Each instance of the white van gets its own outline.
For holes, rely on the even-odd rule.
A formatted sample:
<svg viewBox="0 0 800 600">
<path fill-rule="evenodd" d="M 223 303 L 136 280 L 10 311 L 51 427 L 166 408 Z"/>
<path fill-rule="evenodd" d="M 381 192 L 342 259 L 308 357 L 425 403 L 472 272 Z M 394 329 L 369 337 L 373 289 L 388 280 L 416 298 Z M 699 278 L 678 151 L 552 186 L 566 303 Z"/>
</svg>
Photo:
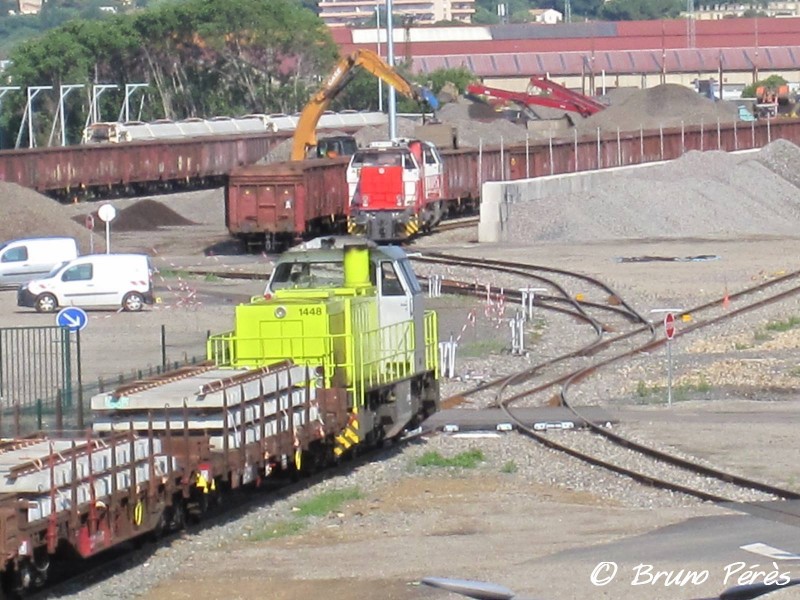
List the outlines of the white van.
<svg viewBox="0 0 800 600">
<path fill-rule="evenodd" d="M 82 256 L 54 268 L 46 277 L 30 281 L 18 290 L 17 306 L 32 307 L 39 312 L 52 312 L 61 307 L 75 306 L 83 308 L 104 307 L 120 307 L 127 311 L 140 311 L 144 305 L 153 303 L 152 276 L 153 272 L 148 255 L 140 254 L 99 254 Z"/>
<path fill-rule="evenodd" d="M 0 244 L 0 287 L 17 287 L 21 284 L 31 280 L 45 276 L 56 266 L 66 261 L 72 260 L 78 256 L 78 247 L 75 239 L 67 237 L 50 237 L 46 238 L 34 238 L 13 240 Z"/>
</svg>

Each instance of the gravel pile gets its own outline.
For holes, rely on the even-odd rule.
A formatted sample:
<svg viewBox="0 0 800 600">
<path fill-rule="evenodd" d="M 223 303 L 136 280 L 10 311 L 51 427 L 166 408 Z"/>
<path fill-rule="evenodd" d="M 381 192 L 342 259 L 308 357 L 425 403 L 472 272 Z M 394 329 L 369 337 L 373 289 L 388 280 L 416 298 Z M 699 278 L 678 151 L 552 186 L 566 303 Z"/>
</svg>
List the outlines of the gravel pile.
<svg viewBox="0 0 800 600">
<path fill-rule="evenodd" d="M 777 174 L 796 186 L 800 186 L 800 171 L 797 166 L 800 165 L 800 147 L 784 139 L 778 139 L 761 149 L 756 159 L 770 170 Z"/>
<path fill-rule="evenodd" d="M 682 122 L 687 125 L 726 123 L 736 121 L 738 117 L 738 108 L 735 104 L 727 102 L 717 102 L 701 96 L 688 87 L 676 84 L 666 84 L 623 95 L 621 101 L 612 104 L 604 110 L 584 120 L 577 125 L 579 133 L 590 133 L 600 129 L 607 132 L 628 131 L 643 129 L 657 129 L 661 127 L 679 127 Z"/>
<path fill-rule="evenodd" d="M 534 242 L 589 242 L 607 240 L 702 238 L 725 238 L 744 235 L 796 235 L 800 224 L 800 206 L 797 187 L 792 183 L 791 167 L 800 149 L 784 140 L 768 146 L 757 154 L 735 155 L 722 152 L 690 152 L 679 159 L 665 164 L 614 174 L 599 182 L 589 192 L 537 199 L 534 204 L 523 202 L 510 205 L 508 240 Z"/>
<path fill-rule="evenodd" d="M 3 198 L 4 208 L 3 218 L 0 222 L 0 240 L 4 241 L 26 237 L 67 236 L 77 238 L 82 253 L 89 252 L 89 232 L 83 225 L 83 219 L 79 224 L 70 219 L 69 214 L 65 207 L 51 199 L 33 190 L 11 183 L 0 181 L 0 194 Z"/>
<path fill-rule="evenodd" d="M 152 199 L 144 199 L 121 210 L 117 214 L 112 223 L 114 231 L 154 231 L 160 227 L 197 225 L 194 222 L 182 216 L 163 203 Z M 79 215 L 72 218 L 79 223 L 84 223 L 85 216 Z M 96 223 L 101 223 L 96 211 L 91 213 L 94 217 Z"/>
<path fill-rule="evenodd" d="M 666 84 L 643 90 L 626 88 L 612 91 L 603 99 L 611 104 L 608 108 L 586 119 L 575 113 L 569 113 L 580 135 L 595 133 L 598 127 L 605 132 L 627 131 L 680 126 L 682 122 L 686 125 L 729 123 L 738 119 L 737 105 L 727 102 L 716 102 L 701 96 L 688 87 L 675 84 Z M 525 125 L 512 122 L 502 117 L 486 103 L 461 97 L 442 106 L 436 115 L 441 122 L 456 126 L 461 147 L 495 146 L 502 144 L 515 144 L 539 137 L 546 139 L 549 134 L 545 131 L 528 131 Z M 354 135 L 361 146 L 374 141 L 388 139 L 388 126 L 364 128 Z M 259 162 L 263 164 L 290 160 L 292 142 L 288 139 L 277 146 Z M 413 137 L 416 121 L 412 119 L 399 118 L 397 124 L 397 137 Z M 545 119 L 559 119 L 566 111 L 533 106 L 532 110 Z M 326 132 L 319 135 L 341 135 L 341 132 Z"/>
</svg>

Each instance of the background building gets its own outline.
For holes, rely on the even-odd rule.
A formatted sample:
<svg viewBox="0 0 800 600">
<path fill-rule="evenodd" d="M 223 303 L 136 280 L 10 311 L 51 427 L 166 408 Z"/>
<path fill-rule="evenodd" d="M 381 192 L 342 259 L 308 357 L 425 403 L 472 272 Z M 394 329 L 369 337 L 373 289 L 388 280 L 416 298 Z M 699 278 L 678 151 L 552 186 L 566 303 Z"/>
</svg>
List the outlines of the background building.
<svg viewBox="0 0 800 600">
<path fill-rule="evenodd" d="M 528 13 L 532 16 L 535 23 L 552 24 L 563 22 L 563 15 L 561 12 L 554 9 L 530 9 Z"/>
<path fill-rule="evenodd" d="M 456 21 L 466 23 L 470 23 L 475 10 L 474 4 L 475 0 L 393 0 L 393 14 L 409 18 L 415 25 L 428 25 L 441 21 Z M 375 14 L 376 6 L 385 7 L 385 0 L 322 0 L 319 2 L 320 16 L 329 27 L 341 27 L 360 24 L 372 20 Z"/>
<path fill-rule="evenodd" d="M 769 1 L 754 5 L 743 3 L 727 2 L 705 3 L 696 4 L 692 17 L 697 20 L 715 20 L 753 16 L 756 12 L 759 16 L 774 17 L 790 17 L 800 15 L 800 1 L 793 1 L 782 0 L 778 1 Z M 681 16 L 687 16 L 691 13 L 684 12 Z"/>
<path fill-rule="evenodd" d="M 800 82 L 800 18 L 726 19 L 688 21 L 684 19 L 653 21 L 562 23 L 551 25 L 540 23 L 454 27 L 394 27 L 395 58 L 408 62 L 412 73 L 428 73 L 443 68 L 465 68 L 492 87 L 513 91 L 526 91 L 531 76 L 545 76 L 567 87 L 593 93 L 616 87 L 650 87 L 663 83 L 675 83 L 694 87 L 696 80 L 717 80 L 727 89 L 752 83 L 777 73 L 790 82 Z M 378 34 L 383 44 L 386 40 L 386 32 L 368 28 L 335 28 L 330 32 L 344 54 L 360 48 L 377 49 Z"/>
</svg>

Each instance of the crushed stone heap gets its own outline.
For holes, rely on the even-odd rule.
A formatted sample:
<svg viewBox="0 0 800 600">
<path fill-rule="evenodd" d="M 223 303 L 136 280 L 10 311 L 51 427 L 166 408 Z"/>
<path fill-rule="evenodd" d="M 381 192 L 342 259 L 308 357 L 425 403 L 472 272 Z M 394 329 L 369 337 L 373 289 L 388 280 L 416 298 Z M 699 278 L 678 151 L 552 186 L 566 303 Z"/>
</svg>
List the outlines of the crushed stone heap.
<svg viewBox="0 0 800 600">
<path fill-rule="evenodd" d="M 702 238 L 721 239 L 746 236 L 797 236 L 800 229 L 800 191 L 796 185 L 800 178 L 790 167 L 800 158 L 800 147 L 779 139 L 756 153 L 734 154 L 716 151 L 706 152 L 691 151 L 679 159 L 664 164 L 611 174 L 588 192 L 519 202 L 510 205 L 508 241 L 520 243 L 585 243 L 616 240 Z"/>
<path fill-rule="evenodd" d="M 7 241 L 14 239 L 32 237 L 66 236 L 76 238 L 82 253 L 89 253 L 91 232 L 83 226 L 83 219 L 78 223 L 71 219 L 67 210 L 56 201 L 35 191 L 12 183 L 0 181 L 0 194 L 3 198 L 4 212 L 3 217 L 0 221 L 0 240 Z"/>
<path fill-rule="evenodd" d="M 140 200 L 118 212 L 112 223 L 113 231 L 152 231 L 162 227 L 195 225 L 196 223 L 182 216 L 164 204 L 155 200 L 147 198 Z M 79 215 L 72 218 L 79 223 L 84 223 L 85 216 Z M 95 222 L 100 224 L 97 211 L 93 211 Z"/>
<path fill-rule="evenodd" d="M 721 123 L 730 123 L 738 119 L 738 107 L 731 102 L 711 100 L 700 95 L 688 87 L 676 84 L 665 84 L 654 87 L 622 94 L 618 102 L 613 103 L 605 109 L 577 123 L 578 133 L 583 134 L 594 132 L 599 128 L 604 132 L 631 131 L 635 130 L 680 127 L 682 122 L 687 126 L 697 126 L 703 123 L 709 127 L 716 127 L 717 121 Z"/>
</svg>

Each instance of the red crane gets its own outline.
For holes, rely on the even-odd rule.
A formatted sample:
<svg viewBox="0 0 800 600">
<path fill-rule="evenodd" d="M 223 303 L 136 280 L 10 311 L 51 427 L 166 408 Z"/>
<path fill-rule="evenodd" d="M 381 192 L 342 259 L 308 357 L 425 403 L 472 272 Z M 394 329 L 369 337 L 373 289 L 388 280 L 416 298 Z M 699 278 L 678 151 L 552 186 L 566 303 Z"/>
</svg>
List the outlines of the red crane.
<svg viewBox="0 0 800 600">
<path fill-rule="evenodd" d="M 466 91 L 471 94 L 480 95 L 509 101 L 528 106 L 542 106 L 570 111 L 578 113 L 585 117 L 592 115 L 604 109 L 605 105 L 587 96 L 570 90 L 544 77 L 531 77 L 528 88 L 536 88 L 548 92 L 548 95 L 541 95 L 508 91 L 489 87 L 482 84 L 469 84 Z"/>
</svg>

